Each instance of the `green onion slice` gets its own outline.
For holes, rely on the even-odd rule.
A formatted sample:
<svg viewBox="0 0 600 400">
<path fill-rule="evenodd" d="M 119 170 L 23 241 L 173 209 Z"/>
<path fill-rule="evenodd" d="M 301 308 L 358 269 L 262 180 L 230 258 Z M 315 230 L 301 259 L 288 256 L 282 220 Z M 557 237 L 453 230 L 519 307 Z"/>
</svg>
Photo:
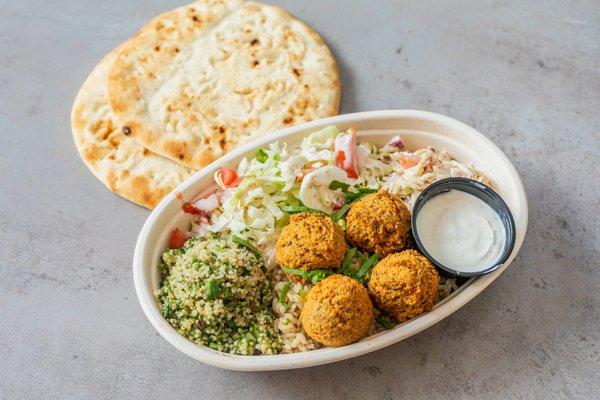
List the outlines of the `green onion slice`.
<svg viewBox="0 0 600 400">
<path fill-rule="evenodd" d="M 307 207 L 302 205 L 284 205 L 279 207 L 282 211 L 289 214 L 293 214 L 303 212 L 308 212 L 312 211 Z"/>
<path fill-rule="evenodd" d="M 351 186 L 347 184 L 346 183 L 335 180 L 332 180 L 329 186 L 330 191 L 331 190 L 341 189 L 341 191 L 345 193 L 348 189 Z"/>
<path fill-rule="evenodd" d="M 351 203 L 348 203 L 338 210 L 331 216 L 334 221 L 337 221 L 344 217 L 346 213 L 347 213 L 351 206 Z"/>
<path fill-rule="evenodd" d="M 314 270 L 309 272 L 308 274 L 308 278 L 312 284 L 315 284 L 322 280 L 328 276 L 329 276 L 335 273 L 331 270 L 325 269 L 322 269 L 318 270 Z"/>
<path fill-rule="evenodd" d="M 282 265 L 281 268 L 283 271 L 291 275 L 294 275 L 299 276 L 305 279 L 308 279 L 308 271 L 297 269 L 292 268 L 285 266 Z"/>
<path fill-rule="evenodd" d="M 294 214 L 304 212 L 314 213 L 318 213 L 326 215 L 330 215 L 320 210 L 310 208 L 303 205 L 280 205 L 279 208 L 282 211 L 288 214 Z"/>
<path fill-rule="evenodd" d="M 345 257 L 342 263 L 342 265 L 345 269 L 346 268 L 350 266 L 350 263 L 354 257 L 357 251 L 357 247 L 353 247 L 346 252 Z"/>
<path fill-rule="evenodd" d="M 284 266 L 281 266 L 282 270 L 287 273 L 293 275 L 299 276 L 309 281 L 314 284 L 318 283 L 320 281 L 326 277 L 335 273 L 334 271 L 327 269 L 322 269 L 307 271 L 309 270 L 304 270 L 296 269 Z"/>
<path fill-rule="evenodd" d="M 289 291 L 291 284 L 290 282 L 286 282 L 281 289 L 278 299 L 279 303 L 285 306 L 287 306 L 286 297 L 287 299 L 287 294 Z"/>
<path fill-rule="evenodd" d="M 253 253 L 259 258 L 261 258 L 261 254 L 260 250 L 259 250 L 248 241 L 236 235 L 232 235 L 232 241 L 235 243 L 240 245 L 244 247 Z"/>
<path fill-rule="evenodd" d="M 358 272 L 357 273 L 357 277 L 362 280 L 366 277 L 368 273 L 372 268 L 378 261 L 379 260 L 379 256 L 375 253 L 375 254 L 371 255 L 361 266 Z"/>
</svg>

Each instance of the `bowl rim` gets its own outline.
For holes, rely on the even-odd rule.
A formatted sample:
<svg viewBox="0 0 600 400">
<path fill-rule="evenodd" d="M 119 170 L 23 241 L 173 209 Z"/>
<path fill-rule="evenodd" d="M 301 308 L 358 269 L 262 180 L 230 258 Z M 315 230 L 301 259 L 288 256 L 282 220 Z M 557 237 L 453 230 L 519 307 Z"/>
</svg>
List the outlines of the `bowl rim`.
<svg viewBox="0 0 600 400">
<path fill-rule="evenodd" d="M 176 188 L 159 203 L 151 213 L 141 229 L 135 248 L 132 266 L 135 290 L 139 302 L 146 317 L 161 336 L 183 353 L 206 364 L 232 370 L 253 371 L 279 370 L 300 368 L 336 362 L 381 349 L 415 334 L 440 321 L 467 303 L 483 290 L 503 272 L 514 258 L 522 245 L 527 228 L 528 212 L 527 199 L 523 185 L 518 173 L 506 155 L 489 139 L 473 128 L 453 118 L 431 112 L 407 109 L 399 110 L 394 109 L 343 114 L 302 124 L 287 128 L 245 144 L 218 159 L 194 174 Z M 160 314 L 154 295 L 154 291 L 145 278 L 146 265 L 150 262 L 149 236 L 159 218 L 172 202 L 177 201 L 177 194 L 193 186 L 206 175 L 211 174 L 219 167 L 256 148 L 300 133 L 318 129 L 330 125 L 340 125 L 390 119 L 397 118 L 415 118 L 442 125 L 458 130 L 476 140 L 493 152 L 503 161 L 503 166 L 511 176 L 516 189 L 520 214 L 517 226 L 515 245 L 509 259 L 502 266 L 492 273 L 471 279 L 462 285 L 453 295 L 437 304 L 433 310 L 397 326 L 391 330 L 372 335 L 358 342 L 338 348 L 325 348 L 304 352 L 287 354 L 252 356 L 234 355 L 220 352 L 195 344 L 179 334 Z"/>
<path fill-rule="evenodd" d="M 499 194 L 490 187 L 474 179 L 458 177 L 451 177 L 436 181 L 428 186 L 420 193 L 415 202 L 411 216 L 411 227 L 414 239 L 417 246 L 421 253 L 437 267 L 453 277 L 464 277 L 468 278 L 480 276 L 488 274 L 501 267 L 504 262 L 508 259 L 513 250 L 515 243 L 516 230 L 513 216 L 511 210 Z M 499 203 L 500 207 L 506 214 L 508 218 L 507 224 L 502 220 L 506 233 L 507 245 L 502 249 L 502 253 L 492 266 L 486 268 L 475 272 L 469 272 L 459 271 L 449 267 L 438 261 L 432 256 L 421 242 L 416 223 L 419 214 L 422 208 L 427 202 L 445 192 L 440 192 L 426 199 L 425 198 L 428 194 L 434 190 L 457 190 L 472 194 L 464 190 L 463 186 L 468 186 L 480 193 L 485 193 Z M 491 206 L 494 211 L 500 215 L 500 213 L 495 207 Z M 475 195 L 477 197 L 489 205 L 483 198 Z"/>
</svg>

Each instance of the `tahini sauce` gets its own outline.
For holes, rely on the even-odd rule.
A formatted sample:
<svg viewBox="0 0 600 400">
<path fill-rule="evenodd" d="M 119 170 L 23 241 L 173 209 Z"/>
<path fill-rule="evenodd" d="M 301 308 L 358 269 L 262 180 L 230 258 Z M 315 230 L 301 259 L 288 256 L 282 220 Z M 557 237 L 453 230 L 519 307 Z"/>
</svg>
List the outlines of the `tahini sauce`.
<svg viewBox="0 0 600 400">
<path fill-rule="evenodd" d="M 431 256 L 437 261 L 445 266 L 460 272 L 475 272 L 484 270 L 494 265 L 499 259 L 505 243 L 505 230 L 499 215 L 485 202 L 473 195 L 459 190 L 452 190 L 436 196 L 427 201 L 420 210 L 416 222 L 417 231 L 422 244 Z"/>
</svg>

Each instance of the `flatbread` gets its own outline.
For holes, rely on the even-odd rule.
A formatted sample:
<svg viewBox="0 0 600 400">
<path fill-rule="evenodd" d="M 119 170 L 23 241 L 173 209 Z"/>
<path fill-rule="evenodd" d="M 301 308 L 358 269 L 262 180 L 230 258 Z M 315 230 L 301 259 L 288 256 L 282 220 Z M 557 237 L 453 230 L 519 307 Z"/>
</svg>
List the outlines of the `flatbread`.
<svg viewBox="0 0 600 400">
<path fill-rule="evenodd" d="M 105 57 L 95 68 L 81 87 L 72 109 L 71 120 L 72 131 L 76 146 L 83 160 L 94 175 L 112 191 L 121 196 L 140 205 L 152 209 L 167 194 L 195 171 L 149 151 L 132 139 L 125 136 L 117 124 L 108 102 L 105 83 L 109 68 L 115 60 L 119 48 Z"/>
<path fill-rule="evenodd" d="M 202 0 L 160 15 L 146 25 L 133 39 L 123 46 L 122 52 L 111 68 L 107 85 L 111 105 L 125 132 L 148 149 L 192 168 L 200 168 L 224 154 L 237 144 L 294 124 L 334 115 L 338 112 L 341 91 L 337 65 L 328 48 L 318 34 L 280 8 L 238 0 Z"/>
</svg>

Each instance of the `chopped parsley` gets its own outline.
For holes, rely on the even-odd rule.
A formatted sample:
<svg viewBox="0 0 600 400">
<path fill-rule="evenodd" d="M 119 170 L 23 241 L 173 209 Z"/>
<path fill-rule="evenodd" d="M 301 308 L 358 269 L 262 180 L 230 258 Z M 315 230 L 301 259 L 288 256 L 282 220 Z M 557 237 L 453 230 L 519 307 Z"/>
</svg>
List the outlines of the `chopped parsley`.
<svg viewBox="0 0 600 400">
<path fill-rule="evenodd" d="M 334 271 L 327 269 L 310 270 L 306 270 L 296 269 L 285 266 L 281 266 L 282 270 L 287 273 L 293 275 L 299 276 L 309 281 L 313 284 L 317 283 L 326 277 L 330 275 L 334 274 Z"/>
</svg>

